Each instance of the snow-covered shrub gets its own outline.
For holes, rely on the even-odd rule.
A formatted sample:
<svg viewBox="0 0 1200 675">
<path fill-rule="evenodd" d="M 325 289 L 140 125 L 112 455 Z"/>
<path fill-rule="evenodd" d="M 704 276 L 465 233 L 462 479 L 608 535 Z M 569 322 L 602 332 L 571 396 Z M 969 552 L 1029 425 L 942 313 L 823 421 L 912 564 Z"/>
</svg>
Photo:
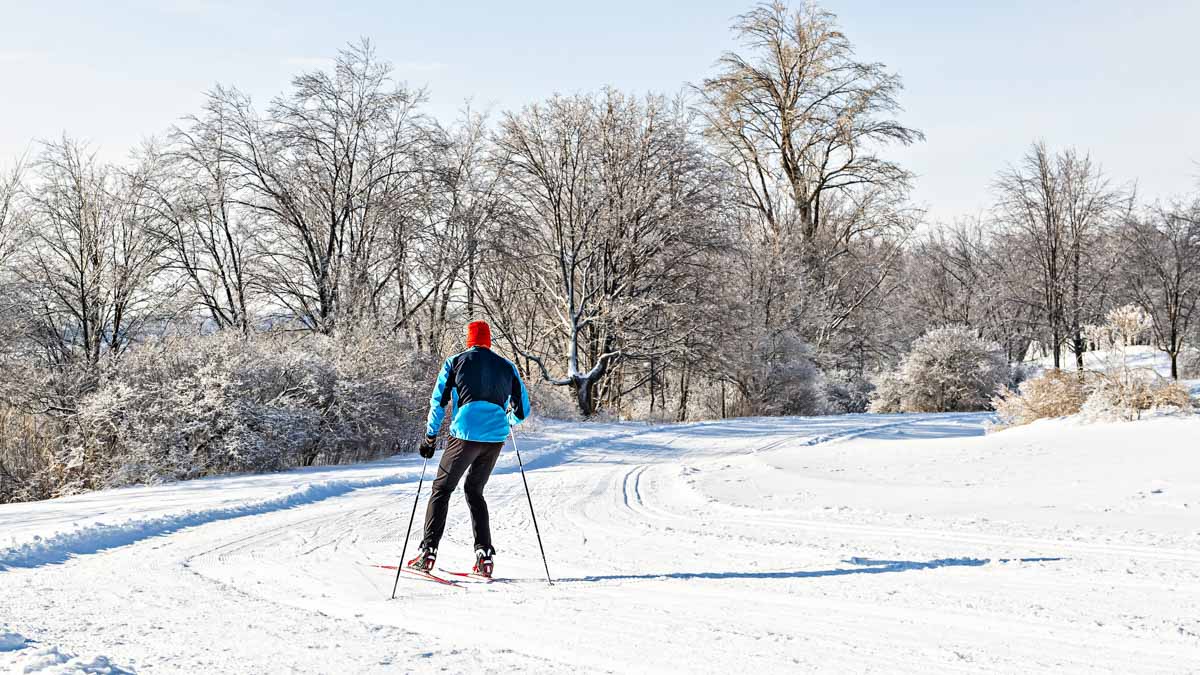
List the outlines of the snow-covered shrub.
<svg viewBox="0 0 1200 675">
<path fill-rule="evenodd" d="M 98 487 L 244 471 L 270 471 L 296 466 L 358 461 L 413 447 L 420 437 L 430 386 L 438 363 L 385 338 L 366 336 L 284 338 L 276 336 L 244 337 L 222 334 L 207 337 L 173 338 L 140 345 L 106 365 L 94 390 L 81 400 L 75 428 L 58 462 L 66 473 L 59 478 L 60 494 Z"/>
<path fill-rule="evenodd" d="M 901 372 L 897 370 L 884 372 L 877 375 L 874 381 L 874 389 L 871 395 L 868 411 L 876 413 L 895 413 L 904 412 L 904 397 L 909 387 Z"/>
<path fill-rule="evenodd" d="M 52 464 L 58 436 L 58 424 L 56 420 L 33 414 L 0 402 L 0 503 L 42 499 L 51 496 L 52 488 L 45 479 L 47 472 Z"/>
<path fill-rule="evenodd" d="M 992 401 L 1005 425 L 1027 424 L 1038 419 L 1078 414 L 1086 420 L 1131 420 L 1140 418 L 1147 411 L 1179 412 L 1192 410 L 1193 405 L 1187 388 L 1164 378 L 1151 368 L 1131 366 L 1130 348 L 1151 327 L 1150 318 L 1137 307 L 1128 306 L 1115 309 L 1107 315 L 1105 325 L 1086 327 L 1089 341 L 1098 347 L 1105 358 L 1101 369 L 1082 373 L 1051 370 L 1021 385 L 1019 391 L 1007 389 Z"/>
<path fill-rule="evenodd" d="M 72 422 L 81 394 L 95 387 L 95 375 L 86 368 L 71 362 L 47 366 L 28 358 L 6 357 L 0 354 L 0 501 L 24 501 L 51 497 L 73 469 L 64 462 Z"/>
<path fill-rule="evenodd" d="M 1052 369 L 1039 376 L 1022 382 L 1016 390 L 1006 386 L 991 402 L 1005 426 L 1028 424 L 1039 419 L 1069 416 L 1078 413 L 1087 399 L 1089 389 L 1085 377 L 1078 373 L 1070 373 Z"/>
<path fill-rule="evenodd" d="M 1177 382 L 1166 380 L 1151 368 L 1138 368 L 1130 365 L 1129 350 L 1152 326 L 1151 317 L 1138 307 L 1131 305 L 1113 309 L 1106 317 L 1105 325 L 1086 327 L 1088 339 L 1106 354 L 1106 362 L 1102 371 L 1095 373 L 1095 382 L 1081 412 L 1085 418 L 1096 420 L 1138 420 L 1146 411 L 1192 411 L 1192 403 L 1188 390 Z"/>
<path fill-rule="evenodd" d="M 526 383 L 531 402 L 532 411 L 534 418 L 526 422 L 519 428 L 523 431 L 531 431 L 537 429 L 539 425 L 537 418 L 545 418 L 562 420 L 577 421 L 582 419 L 572 389 L 568 386 L 560 386 L 551 384 L 535 376 L 530 378 Z"/>
<path fill-rule="evenodd" d="M 839 414 L 862 413 L 867 411 L 871 403 L 871 398 L 875 387 L 870 380 L 851 371 L 836 370 L 826 373 L 823 389 L 824 397 L 827 403 L 827 409 L 830 414 Z"/>
<path fill-rule="evenodd" d="M 982 410 L 987 408 L 993 395 L 1009 378 L 1009 367 L 998 347 L 979 338 L 966 328 L 949 327 L 931 330 L 916 341 L 895 375 L 884 375 L 878 379 L 871 407 L 872 412 L 946 412 Z"/>
<path fill-rule="evenodd" d="M 750 347 L 739 354 L 735 367 L 736 395 L 731 397 L 728 408 L 729 415 L 811 415 L 824 413 L 826 409 L 821 372 L 813 361 L 810 347 L 796 334 L 784 333 L 761 338 Z"/>
<path fill-rule="evenodd" d="M 1146 412 L 1190 412 L 1193 408 L 1189 390 L 1175 381 L 1156 381 L 1150 378 L 1121 381 L 1110 378 L 1101 378 L 1081 409 L 1082 416 L 1087 419 L 1097 421 L 1139 420 Z"/>
</svg>

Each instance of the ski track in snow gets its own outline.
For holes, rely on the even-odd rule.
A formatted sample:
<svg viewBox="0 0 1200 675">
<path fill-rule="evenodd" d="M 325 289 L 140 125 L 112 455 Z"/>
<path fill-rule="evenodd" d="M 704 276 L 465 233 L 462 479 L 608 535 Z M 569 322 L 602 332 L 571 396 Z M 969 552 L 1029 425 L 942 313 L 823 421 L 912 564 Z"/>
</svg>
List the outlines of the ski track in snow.
<svg viewBox="0 0 1200 675">
<path fill-rule="evenodd" d="M 458 589 L 402 578 L 396 601 L 388 601 L 395 573 L 369 565 L 397 563 L 420 464 L 408 458 L 343 469 L 195 482 L 205 487 L 165 512 L 144 509 L 114 523 L 122 495 L 172 493 L 172 485 L 0 508 L 0 531 L 14 540 L 0 551 L 0 635 L 0 666 L 96 665 L 140 672 L 564 672 L 771 672 L 817 670 L 848 672 L 1200 671 L 1200 458 L 1187 446 L 1200 430 L 1199 420 L 1168 420 L 1090 429 L 1048 424 L 981 437 L 985 415 L 913 415 L 736 420 L 679 425 L 605 425 L 578 430 L 556 423 L 520 442 L 555 584 L 547 586 L 515 458 L 507 450 L 487 490 L 497 548 L 497 584 L 466 582 Z M 451 569 L 469 568 L 472 542 L 465 506 L 456 494 L 438 565 Z M 1145 440 L 1141 455 L 1121 445 Z M 419 535 L 423 497 L 410 549 Z"/>
</svg>

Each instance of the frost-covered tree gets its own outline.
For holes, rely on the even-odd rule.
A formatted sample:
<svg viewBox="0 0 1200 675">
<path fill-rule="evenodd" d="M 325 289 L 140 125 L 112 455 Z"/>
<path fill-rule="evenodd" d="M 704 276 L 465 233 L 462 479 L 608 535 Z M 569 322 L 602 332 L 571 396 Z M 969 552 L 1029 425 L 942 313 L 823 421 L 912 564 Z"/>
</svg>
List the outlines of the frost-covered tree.
<svg viewBox="0 0 1200 675">
<path fill-rule="evenodd" d="M 1180 375 L 1179 361 L 1200 309 L 1200 203 L 1187 206 L 1179 204 L 1168 207 L 1158 207 L 1141 216 L 1131 217 L 1122 231 L 1128 252 L 1124 262 L 1125 277 L 1129 292 L 1139 306 L 1151 319 L 1155 343 L 1171 357 L 1171 377 L 1178 380 Z"/>
<path fill-rule="evenodd" d="M 1043 318 L 1044 340 L 1052 351 L 1056 369 L 1062 365 L 1062 346 L 1067 345 L 1076 358 L 1077 369 L 1083 370 L 1083 354 L 1087 348 L 1083 327 L 1101 316 L 1104 298 L 1111 293 L 1115 259 L 1105 245 L 1112 220 L 1126 209 L 1130 199 L 1130 191 L 1113 185 L 1089 155 L 1069 149 L 1054 153 L 1043 142 L 1035 143 L 1019 164 L 1003 171 L 995 183 L 997 198 L 996 210 L 1001 225 L 1007 228 L 1011 245 L 1021 251 L 1021 258 L 1036 264 L 1037 276 L 1021 273 L 1028 282 L 1028 302 L 1036 304 Z"/>
<path fill-rule="evenodd" d="M 923 138 L 920 132 L 897 121 L 901 81 L 881 64 L 861 61 L 833 14 L 810 2 L 792 8 L 781 2 L 762 3 L 734 19 L 733 30 L 740 48 L 721 57 L 716 72 L 697 86 L 705 135 L 732 178 L 727 185 L 735 212 L 729 222 L 736 230 L 727 270 L 738 303 L 731 310 L 729 320 L 738 347 L 750 362 L 771 363 L 799 338 L 816 359 L 831 367 L 854 368 L 857 356 L 877 348 L 880 291 L 891 289 L 903 243 L 921 216 L 905 204 L 913 174 L 884 155 L 886 147 L 908 145 Z M 756 367 L 726 374 L 745 391 L 755 389 Z"/>
<path fill-rule="evenodd" d="M 932 329 L 916 341 L 896 372 L 883 375 L 873 398 L 872 410 L 876 412 L 955 412 L 987 409 L 992 398 L 1009 379 L 1009 366 L 998 346 L 980 339 L 971 330 L 959 327 Z"/>
<path fill-rule="evenodd" d="M 10 167 L 5 169 L 0 169 L 0 270 L 6 270 L 9 261 L 16 249 L 21 206 L 19 201 L 21 193 L 24 164 L 23 160 L 19 160 Z"/>
<path fill-rule="evenodd" d="M 483 301 L 508 342 L 551 383 L 572 387 L 583 415 L 597 411 L 596 388 L 620 361 L 648 359 L 671 352 L 687 335 L 686 327 L 663 324 L 656 319 L 688 299 L 702 254 L 714 246 L 715 175 L 690 132 L 685 108 L 658 95 L 640 99 L 612 90 L 596 95 L 557 96 L 503 117 L 496 140 L 496 160 L 513 210 L 496 246 L 498 252 Z"/>
<path fill-rule="evenodd" d="M 24 310 L 37 330 L 33 336 L 51 361 L 82 360 L 95 365 L 105 352 L 118 352 L 131 343 L 160 300 L 150 282 L 160 267 L 160 245 L 150 232 L 150 222 L 157 216 L 143 205 L 150 166 L 143 164 L 128 173 L 98 161 L 86 145 L 67 137 L 44 145 L 36 163 L 37 183 L 29 192 L 28 242 L 23 248 L 17 272 L 28 299 Z"/>
<path fill-rule="evenodd" d="M 263 249 L 261 282 L 265 293 L 306 327 L 324 333 L 375 321 L 387 292 L 395 288 L 399 260 L 388 252 L 389 243 L 404 246 L 420 224 L 408 210 L 429 168 L 429 154 L 436 145 L 431 123 L 418 111 L 425 94 L 394 80 L 391 65 L 378 59 L 371 44 L 365 41 L 340 50 L 332 72 L 316 70 L 294 77 L 290 93 L 276 98 L 263 116 L 246 95 L 233 88 L 219 87 L 211 92 L 203 115 L 193 120 L 188 128 L 192 136 L 219 140 L 218 157 L 234 170 L 239 188 L 236 201 L 259 216 Z"/>
<path fill-rule="evenodd" d="M 786 230 L 797 229 L 802 243 L 816 243 L 831 227 L 828 211 L 839 207 L 837 196 L 870 194 L 873 188 L 891 190 L 908 185 L 912 174 L 876 152 L 881 145 L 892 144 L 907 145 L 921 138 L 921 133 L 892 119 L 899 108 L 900 79 L 881 64 L 857 61 L 852 44 L 838 26 L 835 15 L 810 2 L 793 9 L 779 1 L 760 4 L 734 20 L 733 31 L 746 51 L 725 53 L 718 62 L 718 72 L 700 85 L 707 131 L 738 178 L 744 201 L 756 208 L 779 240 Z"/>
<path fill-rule="evenodd" d="M 24 216 L 21 200 L 22 181 L 24 162 L 19 160 L 9 168 L 0 170 L 0 345 L 0 355 L 11 349 L 15 340 L 13 334 L 16 317 L 15 311 L 19 308 L 20 302 L 12 263 L 23 239 L 27 234 L 23 224 Z"/>
<path fill-rule="evenodd" d="M 262 292 L 259 246 L 253 233 L 261 223 L 255 211 L 238 203 L 239 170 L 225 154 L 228 129 L 222 124 L 196 125 L 173 129 L 169 146 L 161 150 L 154 148 L 147 153 L 159 164 L 154 180 L 147 188 L 147 206 L 158 214 L 153 231 L 163 245 L 165 267 L 188 290 L 205 317 L 217 330 L 230 329 L 246 334 L 250 331 L 257 298 Z"/>
<path fill-rule="evenodd" d="M 508 195 L 502 190 L 501 173 L 488 161 L 491 150 L 487 117 L 467 107 L 453 125 L 439 130 L 441 151 L 433 158 L 433 165 L 413 203 L 413 211 L 417 215 L 405 241 L 395 239 L 392 248 L 398 255 L 396 278 L 405 285 L 396 295 L 398 305 L 392 326 L 418 346 L 435 351 L 458 349 L 462 323 L 483 315 L 483 303 L 479 295 L 481 269 L 497 257 L 492 245 L 506 237 L 502 224 L 510 221 Z"/>
</svg>

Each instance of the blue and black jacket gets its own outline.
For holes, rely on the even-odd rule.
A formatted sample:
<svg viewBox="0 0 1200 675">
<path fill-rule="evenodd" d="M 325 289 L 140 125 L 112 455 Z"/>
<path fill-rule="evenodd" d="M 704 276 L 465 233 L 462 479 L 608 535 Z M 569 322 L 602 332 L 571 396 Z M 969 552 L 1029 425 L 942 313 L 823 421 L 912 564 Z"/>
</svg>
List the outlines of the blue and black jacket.
<svg viewBox="0 0 1200 675">
<path fill-rule="evenodd" d="M 444 362 L 432 393 L 427 425 L 427 436 L 436 436 L 442 424 L 445 405 L 452 404 L 450 435 L 463 440 L 486 442 L 503 442 L 508 435 L 510 427 L 521 423 L 530 413 L 530 403 L 527 391 L 514 364 L 484 347 L 477 346 L 450 357 Z"/>
</svg>

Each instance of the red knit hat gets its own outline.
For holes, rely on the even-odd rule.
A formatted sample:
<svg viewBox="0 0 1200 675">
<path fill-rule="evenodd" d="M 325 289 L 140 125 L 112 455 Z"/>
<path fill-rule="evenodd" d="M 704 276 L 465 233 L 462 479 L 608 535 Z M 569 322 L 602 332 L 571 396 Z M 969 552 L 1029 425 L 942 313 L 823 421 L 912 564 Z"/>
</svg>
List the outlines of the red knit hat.
<svg viewBox="0 0 1200 675">
<path fill-rule="evenodd" d="M 473 321 L 468 324 L 467 328 L 466 347 L 471 348 L 477 346 L 491 349 L 491 333 L 489 324 L 484 321 Z"/>
</svg>

